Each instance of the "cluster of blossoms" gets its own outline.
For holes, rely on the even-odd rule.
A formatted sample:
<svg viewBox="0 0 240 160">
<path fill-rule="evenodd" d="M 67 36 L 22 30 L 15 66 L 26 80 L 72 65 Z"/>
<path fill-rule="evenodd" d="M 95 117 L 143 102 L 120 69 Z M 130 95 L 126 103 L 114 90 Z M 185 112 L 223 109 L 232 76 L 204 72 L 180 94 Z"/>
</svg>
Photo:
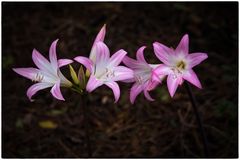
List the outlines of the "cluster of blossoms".
<svg viewBox="0 0 240 160">
<path fill-rule="evenodd" d="M 153 101 L 153 99 L 148 92 L 154 89 L 167 77 L 167 87 L 172 98 L 177 90 L 178 85 L 182 84 L 185 79 L 197 87 L 202 88 L 200 81 L 192 68 L 200 63 L 208 57 L 206 53 L 193 53 L 189 54 L 189 39 L 188 35 L 185 35 L 180 42 L 176 49 L 170 48 L 158 42 L 153 43 L 154 52 L 157 57 L 162 63 L 160 64 L 148 64 L 144 57 L 144 50 L 147 46 L 143 46 L 138 49 L 136 53 L 136 60 L 126 56 L 127 52 L 122 49 L 119 50 L 111 56 L 108 46 L 104 42 L 106 30 L 106 26 L 104 25 L 96 37 L 91 50 L 89 58 L 82 56 L 76 57 L 73 59 L 86 67 L 86 72 L 84 72 L 82 68 L 77 76 L 72 67 L 70 66 L 71 75 L 74 82 L 69 81 L 60 71 L 60 67 L 67 65 L 71 64 L 74 60 L 66 59 L 57 59 L 56 51 L 56 47 L 58 40 L 55 40 L 52 44 L 49 51 L 49 61 L 35 49 L 32 51 L 32 59 L 38 68 L 15 68 L 12 70 L 36 83 L 27 90 L 27 97 L 32 101 L 32 96 L 40 90 L 51 87 L 51 94 L 56 98 L 60 100 L 64 100 L 61 92 L 60 87 L 68 87 L 80 93 L 85 90 L 90 93 L 102 85 L 106 85 L 113 90 L 116 103 L 119 99 L 120 95 L 120 90 L 117 81 L 120 81 L 128 83 L 134 83 L 130 91 L 130 100 L 133 104 L 138 95 L 143 91 L 145 96 L 148 100 Z M 126 66 L 119 65 L 122 61 Z M 81 83 L 81 81 L 88 81 L 85 83 Z"/>
</svg>

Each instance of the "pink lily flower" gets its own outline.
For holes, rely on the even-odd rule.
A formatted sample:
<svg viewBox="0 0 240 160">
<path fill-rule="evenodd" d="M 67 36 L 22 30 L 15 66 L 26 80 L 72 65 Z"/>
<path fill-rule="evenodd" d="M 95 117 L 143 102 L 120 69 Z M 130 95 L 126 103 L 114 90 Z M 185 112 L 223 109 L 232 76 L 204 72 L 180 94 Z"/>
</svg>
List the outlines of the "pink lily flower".
<svg viewBox="0 0 240 160">
<path fill-rule="evenodd" d="M 130 91 L 130 100 L 132 104 L 133 104 L 136 98 L 142 91 L 144 92 L 144 96 L 150 101 L 154 101 L 154 100 L 150 95 L 148 91 L 149 91 L 155 88 L 159 83 L 158 81 L 153 81 L 151 78 L 153 68 L 154 69 L 160 65 L 154 64 L 148 64 L 145 59 L 144 56 L 144 50 L 146 47 L 147 46 L 142 46 L 144 47 L 139 48 L 136 54 L 137 61 L 127 56 L 124 57 L 123 62 L 127 67 L 131 68 L 134 72 L 134 77 L 132 80 L 128 80 L 134 82 L 135 82 L 132 87 Z"/>
<path fill-rule="evenodd" d="M 27 95 L 31 102 L 32 100 L 33 102 L 32 96 L 34 95 L 40 90 L 47 88 L 52 87 L 51 92 L 51 93 L 55 98 L 60 100 L 64 100 L 64 99 L 60 90 L 60 86 L 68 87 L 72 87 L 72 83 L 64 77 L 59 68 L 68 64 L 72 63 L 74 61 L 67 59 L 61 59 L 57 60 L 56 49 L 56 47 L 58 39 L 51 44 L 51 46 L 49 52 L 49 57 L 50 61 L 49 61 L 41 54 L 35 49 L 34 49 L 32 53 L 32 57 L 33 61 L 38 68 L 28 67 L 30 68 L 13 68 L 14 71 L 19 74 L 37 83 L 31 86 L 27 91 Z"/>
<path fill-rule="evenodd" d="M 110 57 L 110 52 L 106 44 L 104 43 L 103 42 L 105 35 L 106 30 L 104 25 L 99 33 L 96 38 L 94 42 L 93 46 L 91 50 L 90 57 L 88 58 L 81 56 L 76 57 L 73 59 L 82 64 L 89 70 L 91 74 L 87 84 L 86 89 L 89 92 L 91 92 L 97 88 L 105 84 L 106 85 L 110 88 L 111 88 L 114 94 L 115 100 L 115 104 L 119 99 L 120 95 L 120 91 L 119 86 L 116 82 L 117 81 L 124 81 L 124 80 L 133 78 L 133 72 L 132 70 L 128 68 L 123 66 L 119 66 L 119 65 L 124 57 L 127 53 L 127 52 L 122 49 L 118 51 Z"/>
<path fill-rule="evenodd" d="M 203 87 L 202 86 L 196 74 L 192 69 L 194 67 L 199 64 L 208 57 L 206 53 L 199 53 L 201 52 L 193 53 L 189 54 L 189 39 L 188 34 L 184 35 L 176 49 L 169 48 L 162 44 L 157 42 L 153 43 L 154 51 L 159 60 L 163 62 L 164 64 L 156 68 L 153 72 L 153 79 L 155 80 L 159 80 L 159 76 L 163 76 L 168 75 L 167 80 L 167 84 L 170 95 L 173 97 L 177 89 L 178 85 L 182 84 L 185 79 L 197 87 L 201 89 Z"/>
</svg>

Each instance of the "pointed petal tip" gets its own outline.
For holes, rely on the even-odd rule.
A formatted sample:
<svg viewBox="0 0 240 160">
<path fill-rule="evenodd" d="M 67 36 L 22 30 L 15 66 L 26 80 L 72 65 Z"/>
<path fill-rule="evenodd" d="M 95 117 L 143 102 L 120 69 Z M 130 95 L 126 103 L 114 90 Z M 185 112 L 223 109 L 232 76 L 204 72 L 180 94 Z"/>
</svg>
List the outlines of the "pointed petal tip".
<svg viewBox="0 0 240 160">
<path fill-rule="evenodd" d="M 202 53 L 204 58 L 202 59 L 204 60 L 208 58 L 208 54 L 206 53 Z"/>
<path fill-rule="evenodd" d="M 135 99 L 137 98 L 132 97 L 130 93 L 130 103 L 133 105 L 135 103 Z"/>
<path fill-rule="evenodd" d="M 74 61 L 78 61 L 78 57 L 80 56 L 78 56 L 72 59 L 76 60 Z"/>
<path fill-rule="evenodd" d="M 153 45 L 153 47 L 157 47 L 155 46 L 159 44 L 159 42 L 154 42 Z"/>
<path fill-rule="evenodd" d="M 141 48 L 138 48 L 143 50 L 148 46 L 143 45 L 145 46 L 139 47 Z"/>
<path fill-rule="evenodd" d="M 75 61 L 83 65 L 84 66 L 91 72 L 93 71 L 93 61 L 90 59 L 82 56 L 78 56 L 74 58 Z"/>
<path fill-rule="evenodd" d="M 186 32 L 186 34 L 184 34 L 183 38 L 186 37 L 184 38 L 189 38 L 189 36 Z"/>
<path fill-rule="evenodd" d="M 199 80 L 199 84 L 198 85 L 194 85 L 199 89 L 203 89 L 201 84 Z"/>
<path fill-rule="evenodd" d="M 173 98 L 174 94 L 172 93 L 170 93 L 170 97 Z"/>
<path fill-rule="evenodd" d="M 19 69 L 21 68 L 12 68 L 13 71 L 19 74 Z"/>
<path fill-rule="evenodd" d="M 16 72 L 17 68 L 12 68 L 13 71 Z"/>
<path fill-rule="evenodd" d="M 147 89 L 145 89 L 144 92 L 144 96 L 145 96 L 147 100 L 151 101 L 155 101 L 154 100 L 149 93 Z"/>
<path fill-rule="evenodd" d="M 35 100 L 36 99 L 32 99 L 32 96 L 34 95 L 30 95 L 27 91 L 27 96 L 30 102 L 34 102 Z"/>
<path fill-rule="evenodd" d="M 105 22 L 102 28 L 106 29 L 106 25 L 107 25 Z"/>
<path fill-rule="evenodd" d="M 118 50 L 116 53 L 119 52 L 122 52 L 120 53 L 126 55 L 127 53 L 127 51 L 123 49 Z"/>
<path fill-rule="evenodd" d="M 59 59 L 58 62 L 58 66 L 59 68 L 69 64 L 73 63 L 74 61 L 70 59 Z"/>
<path fill-rule="evenodd" d="M 55 44 L 60 40 L 58 38 L 54 40 L 51 45 Z"/>
<path fill-rule="evenodd" d="M 35 47 L 32 52 L 32 54 L 36 54 L 37 51 L 38 53 L 38 51 Z"/>
<path fill-rule="evenodd" d="M 50 92 L 51 92 L 51 93 L 56 99 L 60 100 L 65 101 L 65 100 L 61 92 L 60 87 L 60 81 L 58 81 L 52 88 Z"/>
<path fill-rule="evenodd" d="M 118 99 L 115 99 L 114 103 L 115 105 L 118 101 Z"/>
</svg>

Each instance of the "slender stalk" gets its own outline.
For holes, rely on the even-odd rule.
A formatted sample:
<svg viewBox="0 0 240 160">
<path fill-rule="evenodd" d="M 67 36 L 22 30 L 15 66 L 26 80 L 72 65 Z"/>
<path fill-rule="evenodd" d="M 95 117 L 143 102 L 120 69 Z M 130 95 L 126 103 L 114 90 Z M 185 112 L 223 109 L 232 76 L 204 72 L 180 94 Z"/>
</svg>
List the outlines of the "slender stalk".
<svg viewBox="0 0 240 160">
<path fill-rule="evenodd" d="M 85 131 L 85 135 L 87 146 L 88 158 L 92 157 L 92 149 L 90 139 L 90 128 L 89 121 L 90 123 L 89 118 L 89 111 L 87 105 L 86 94 L 82 94 L 81 96 L 82 104 L 82 110 L 84 118 L 84 125 Z"/>
<path fill-rule="evenodd" d="M 187 91 L 192 104 L 193 109 L 197 120 L 199 130 L 201 134 L 202 139 L 204 147 L 204 151 L 205 157 L 209 157 L 209 154 L 208 141 L 204 130 L 202 121 L 197 108 L 195 96 L 193 94 L 190 86 L 186 81 L 185 86 Z"/>
</svg>

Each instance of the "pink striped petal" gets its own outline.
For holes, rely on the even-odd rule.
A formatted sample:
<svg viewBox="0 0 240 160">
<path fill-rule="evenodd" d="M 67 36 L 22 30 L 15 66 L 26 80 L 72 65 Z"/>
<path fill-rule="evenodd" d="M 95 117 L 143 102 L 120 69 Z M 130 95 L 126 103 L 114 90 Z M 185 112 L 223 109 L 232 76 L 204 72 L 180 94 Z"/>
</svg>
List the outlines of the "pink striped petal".
<svg viewBox="0 0 240 160">
<path fill-rule="evenodd" d="M 80 63 L 86 67 L 90 72 L 93 72 L 93 64 L 92 60 L 91 60 L 88 58 L 81 56 L 77 56 L 79 57 L 75 57 L 74 60 Z"/>
<path fill-rule="evenodd" d="M 181 78 L 176 78 L 172 75 L 169 75 L 167 78 L 167 85 L 169 92 L 171 96 L 172 97 L 173 97 L 176 91 L 179 84 L 179 79 Z"/>
<path fill-rule="evenodd" d="M 92 92 L 94 90 L 98 87 L 104 84 L 99 80 L 97 80 L 92 74 L 89 79 L 87 84 L 86 89 L 88 92 Z"/>
<path fill-rule="evenodd" d="M 185 34 L 178 45 L 176 49 L 177 54 L 178 53 L 182 53 L 185 54 L 185 55 L 189 53 L 189 38 L 188 34 Z"/>
<path fill-rule="evenodd" d="M 37 73 L 39 73 L 40 70 L 36 68 L 28 67 L 30 68 L 13 68 L 14 71 L 20 75 L 27 78 L 31 80 L 33 80 Z"/>
<path fill-rule="evenodd" d="M 196 74 L 193 70 L 189 69 L 191 70 L 188 70 L 188 71 L 184 73 L 183 78 L 184 79 L 188 81 L 197 87 L 201 89 L 202 87 L 202 86 Z"/>
<path fill-rule="evenodd" d="M 137 65 L 139 64 L 137 63 L 140 63 L 135 60 L 127 56 L 126 55 L 123 59 L 123 63 L 128 67 L 133 68 Z"/>
<path fill-rule="evenodd" d="M 58 68 L 58 64 L 56 52 L 56 47 L 58 40 L 58 39 L 54 41 L 51 45 L 49 51 L 49 57 L 51 64 L 53 67 L 53 68 L 55 71 L 56 72 Z"/>
<path fill-rule="evenodd" d="M 69 59 L 59 59 L 58 62 L 58 66 L 59 68 L 63 66 L 68 65 L 68 64 L 73 63 L 73 61 Z"/>
<path fill-rule="evenodd" d="M 161 64 L 152 71 L 154 72 L 158 75 L 167 75 L 171 72 L 171 68 L 163 64 Z"/>
<path fill-rule="evenodd" d="M 94 44 L 93 46 L 90 53 L 89 59 L 95 64 L 96 62 L 96 48 Z"/>
<path fill-rule="evenodd" d="M 96 52 L 96 62 L 97 66 L 99 64 L 105 64 L 105 66 L 110 57 L 110 52 L 106 44 L 102 42 L 98 42 L 95 44 Z"/>
<path fill-rule="evenodd" d="M 52 67 L 49 61 L 44 57 L 35 49 L 34 49 L 32 53 L 32 58 L 37 67 L 41 70 L 45 71 L 49 73 L 53 73 Z"/>
<path fill-rule="evenodd" d="M 152 70 L 152 80 L 155 81 L 161 82 L 161 78 L 162 80 L 164 76 L 170 74 L 171 70 L 169 67 L 163 64 L 160 64 L 158 67 Z"/>
<path fill-rule="evenodd" d="M 111 79 L 114 81 L 125 81 L 134 79 L 134 74 L 133 70 L 130 69 L 124 66 L 116 66 L 118 67 L 114 67 L 114 77 Z"/>
<path fill-rule="evenodd" d="M 106 82 L 105 84 L 112 89 L 112 90 L 114 94 L 115 100 L 114 104 L 115 103 L 119 100 L 120 94 L 120 90 L 119 86 L 116 82 L 112 81 L 113 82 Z"/>
<path fill-rule="evenodd" d="M 96 37 L 94 43 L 96 43 L 100 41 L 102 41 L 103 42 L 105 37 L 106 31 L 106 25 L 105 23 Z"/>
<path fill-rule="evenodd" d="M 136 60 L 131 58 L 127 56 L 126 55 L 123 59 L 123 63 L 128 67 L 133 69 L 137 69 L 146 68 L 146 64 L 141 63 L 137 61 Z"/>
<path fill-rule="evenodd" d="M 156 88 L 160 82 L 151 80 L 149 80 L 147 86 L 146 90 L 149 91 L 150 91 Z"/>
<path fill-rule="evenodd" d="M 30 101 L 33 101 L 32 96 L 36 94 L 38 91 L 52 86 L 52 84 L 48 83 L 37 83 L 35 84 L 30 87 L 29 88 L 27 91 L 27 95 Z"/>
<path fill-rule="evenodd" d="M 145 88 L 144 92 L 144 96 L 150 101 L 154 101 L 154 100 L 150 95 L 149 93 Z"/>
<path fill-rule="evenodd" d="M 122 49 L 118 51 L 114 54 L 113 54 L 109 60 L 109 62 L 108 66 L 110 66 L 114 67 L 119 65 L 120 64 L 127 53 L 127 52 Z"/>
<path fill-rule="evenodd" d="M 144 48 L 145 50 L 146 46 L 141 46 L 143 47 L 139 48 L 136 54 L 136 57 L 138 61 L 145 63 L 147 63 L 144 57 Z"/>
<path fill-rule="evenodd" d="M 52 87 L 51 92 L 52 94 L 56 99 L 65 101 L 65 100 L 62 95 L 60 88 L 60 81 L 56 81 L 58 82 Z"/>
<path fill-rule="evenodd" d="M 204 60 L 208 58 L 208 55 L 205 53 L 191 53 L 193 54 L 189 54 L 187 58 L 189 59 L 189 67 L 192 68 L 197 65 L 199 64 Z"/>
<path fill-rule="evenodd" d="M 91 49 L 90 56 L 89 57 L 93 62 L 94 64 L 96 61 L 97 53 L 95 45 L 97 42 L 103 42 L 105 37 L 106 30 L 106 26 L 104 23 L 104 25 L 101 29 L 97 36 L 96 36 L 95 40 Z"/>
<path fill-rule="evenodd" d="M 133 104 L 136 98 L 140 93 L 143 89 L 142 85 L 138 85 L 136 82 L 132 87 L 130 91 L 130 102 Z"/>
<path fill-rule="evenodd" d="M 160 43 L 156 42 L 152 44 L 154 45 L 153 46 L 155 54 L 159 60 L 163 62 L 163 63 L 167 65 L 171 65 L 170 56 L 174 54 L 174 50 Z"/>
</svg>

